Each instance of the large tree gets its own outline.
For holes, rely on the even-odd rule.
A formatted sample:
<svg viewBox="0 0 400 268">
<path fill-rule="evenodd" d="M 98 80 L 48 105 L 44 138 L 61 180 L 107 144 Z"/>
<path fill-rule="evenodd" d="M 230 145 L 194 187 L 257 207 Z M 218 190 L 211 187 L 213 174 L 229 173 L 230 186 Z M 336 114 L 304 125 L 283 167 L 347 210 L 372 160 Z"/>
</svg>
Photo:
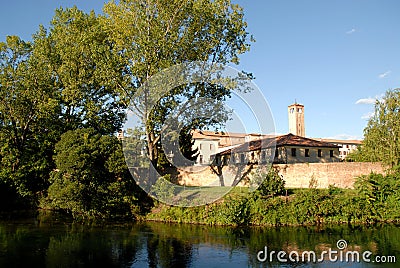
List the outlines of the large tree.
<svg viewBox="0 0 400 268">
<path fill-rule="evenodd" d="M 58 122 L 62 127 L 62 132 L 79 128 L 91 127 L 100 133 L 105 134 L 115 133 L 122 125 L 125 118 L 124 106 L 115 90 L 118 84 L 122 83 L 124 65 L 119 61 L 118 56 L 112 53 L 113 44 L 108 41 L 108 37 L 102 26 L 98 17 L 94 12 L 87 14 L 74 7 L 65 9 L 60 8 L 56 10 L 49 29 L 40 28 L 34 39 L 34 48 L 32 56 L 38 61 L 37 68 L 45 70 L 51 76 L 52 82 L 59 98 L 60 112 Z"/>
<path fill-rule="evenodd" d="M 75 8 L 57 9 L 48 31 L 41 26 L 31 42 L 26 42 L 15 36 L 8 36 L 6 42 L 0 44 L 0 178 L 5 184 L 14 189 L 22 196 L 33 197 L 48 187 L 49 172 L 55 167 L 53 159 L 55 144 L 63 133 L 69 130 L 91 127 L 99 133 L 107 135 L 113 134 L 121 127 L 125 117 L 124 105 L 115 89 L 124 77 L 123 72 L 125 65 L 113 51 L 112 46 L 98 16 L 93 13 L 87 14 Z"/>
<path fill-rule="evenodd" d="M 377 100 L 375 104 L 375 110 L 373 115 L 369 120 L 368 124 L 364 131 L 364 139 L 363 144 L 359 149 L 359 150 L 354 156 L 356 160 L 371 161 L 380 161 L 386 164 L 391 168 L 400 167 L 400 89 L 395 89 L 393 90 L 388 90 L 385 95 L 381 100 Z"/>
<path fill-rule="evenodd" d="M 114 51 L 126 65 L 123 76 L 131 78 L 123 80 L 129 83 L 119 83 L 119 92 L 126 97 L 135 95 L 138 89 L 145 87 L 147 81 L 161 71 L 172 66 L 193 61 L 199 61 L 224 64 L 240 62 L 238 56 L 248 50 L 250 39 L 246 29 L 242 8 L 237 5 L 231 4 L 230 0 L 143 0 L 122 0 L 117 3 L 113 1 L 105 5 L 103 22 L 106 27 Z M 154 166 L 158 166 L 160 159 L 164 158 L 160 140 L 166 119 L 174 113 L 176 108 L 186 101 L 197 98 L 206 98 L 211 100 L 222 101 L 231 95 L 231 89 L 217 84 L 204 82 L 180 85 L 159 98 L 164 92 L 165 83 L 142 92 L 139 100 L 133 100 L 134 106 L 134 111 L 143 123 L 144 134 L 146 141 L 147 153 Z M 181 130 L 180 135 L 190 139 L 190 129 L 219 124 L 227 117 L 214 117 L 192 118 Z M 190 158 L 191 152 L 185 151 Z"/>
<path fill-rule="evenodd" d="M 8 36 L 5 43 L 0 43 L 0 179 L 10 187 L 16 189 L 19 195 L 23 197 L 33 197 L 35 193 L 46 188 L 48 174 L 52 168 L 51 157 L 54 138 L 52 124 L 57 115 L 58 107 L 57 97 L 50 82 L 44 74 L 44 70 L 36 68 L 36 61 L 31 57 L 32 51 L 32 44 L 24 41 L 16 36 Z"/>
</svg>

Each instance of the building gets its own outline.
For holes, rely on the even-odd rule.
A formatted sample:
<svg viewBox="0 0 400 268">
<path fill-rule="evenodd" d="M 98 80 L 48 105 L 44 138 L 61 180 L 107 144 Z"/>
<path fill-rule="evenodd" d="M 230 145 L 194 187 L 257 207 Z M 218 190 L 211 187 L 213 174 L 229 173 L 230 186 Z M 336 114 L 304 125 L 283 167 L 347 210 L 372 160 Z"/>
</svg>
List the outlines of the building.
<svg viewBox="0 0 400 268">
<path fill-rule="evenodd" d="M 341 160 L 344 160 L 347 156 L 348 155 L 355 150 L 362 144 L 362 141 L 360 140 L 346 140 L 330 139 L 326 139 L 320 138 L 315 140 L 326 142 L 339 146 L 339 156 Z"/>
<path fill-rule="evenodd" d="M 298 136 L 305 137 L 305 131 L 304 110 L 304 105 L 298 104 L 297 102 L 293 104 L 288 106 L 288 111 L 289 133 L 291 133 Z"/>
<path fill-rule="evenodd" d="M 231 133 L 195 130 L 192 132 L 194 141 L 194 148 L 199 149 L 199 155 L 196 161 L 196 165 L 207 165 L 213 162 L 216 155 L 226 155 L 235 152 L 233 156 L 234 163 L 248 162 L 252 160 L 259 149 L 246 149 L 244 147 L 253 148 L 255 141 L 263 140 L 267 143 L 267 139 L 273 138 L 270 143 L 276 143 L 276 150 L 274 153 L 274 163 L 303 163 L 332 162 L 343 161 L 349 153 L 356 149 L 363 142 L 359 140 L 347 140 L 327 139 L 317 138 L 319 139 L 306 138 L 305 132 L 304 105 L 296 103 L 288 106 L 288 112 L 289 134 L 286 135 L 276 136 L 257 134 Z M 234 150 L 242 150 L 240 152 Z"/>
<path fill-rule="evenodd" d="M 199 154 L 197 158 L 196 163 L 198 165 L 208 165 L 212 163 L 214 159 L 213 156 L 214 155 L 218 153 L 219 145 L 219 140 L 218 138 L 208 137 L 199 137 L 201 135 L 195 135 L 198 136 L 194 138 L 194 142 L 193 147 L 198 149 L 199 150 Z"/>
<path fill-rule="evenodd" d="M 250 141 L 236 147 L 221 152 L 216 155 L 216 164 L 226 163 L 241 164 L 257 164 L 269 162 L 269 163 L 282 164 L 309 163 L 322 163 L 339 162 L 339 146 L 326 142 L 314 140 L 289 133 L 289 134 Z"/>
<path fill-rule="evenodd" d="M 207 165 L 211 164 L 214 160 L 215 155 L 223 151 L 240 145 L 246 143 L 244 142 L 260 139 L 267 136 L 266 135 L 256 134 L 233 133 L 229 132 L 221 132 L 202 130 L 192 130 L 192 137 L 194 141 L 193 148 L 197 148 L 199 150 L 199 154 L 196 161 L 195 165 Z"/>
</svg>

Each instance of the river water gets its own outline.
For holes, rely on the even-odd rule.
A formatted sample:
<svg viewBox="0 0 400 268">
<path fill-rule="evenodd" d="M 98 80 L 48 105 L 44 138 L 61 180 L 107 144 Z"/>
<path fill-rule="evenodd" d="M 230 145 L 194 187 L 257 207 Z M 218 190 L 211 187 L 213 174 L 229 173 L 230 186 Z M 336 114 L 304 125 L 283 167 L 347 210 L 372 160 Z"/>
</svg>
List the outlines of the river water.
<svg viewBox="0 0 400 268">
<path fill-rule="evenodd" d="M 400 226 L 386 224 L 371 226 L 356 226 L 282 227 L 278 228 L 264 227 L 239 228 L 155 223 L 88 225 L 68 222 L 61 220 L 31 218 L 33 219 L 0 221 L 0 267 L 205 267 L 209 268 L 214 267 L 382 267 L 376 261 L 386 261 L 385 267 L 400 267 Z M 397 266 L 394 259 L 398 257 Z M 361 259 L 357 261 L 357 254 Z"/>
</svg>

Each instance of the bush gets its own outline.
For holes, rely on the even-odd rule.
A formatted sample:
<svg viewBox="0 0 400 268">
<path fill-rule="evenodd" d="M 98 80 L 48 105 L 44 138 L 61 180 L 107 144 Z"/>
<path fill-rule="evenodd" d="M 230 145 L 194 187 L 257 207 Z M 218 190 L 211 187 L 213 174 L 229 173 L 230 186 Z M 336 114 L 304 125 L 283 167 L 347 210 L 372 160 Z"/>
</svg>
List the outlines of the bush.
<svg viewBox="0 0 400 268">
<path fill-rule="evenodd" d="M 285 190 L 284 185 L 285 187 L 285 181 L 280 177 L 278 173 L 275 169 L 271 168 L 268 173 L 253 174 L 253 176 L 256 181 L 262 181 L 262 182 L 256 191 L 256 193 L 262 196 L 269 196 L 269 197 L 278 195 L 283 194 Z"/>
<path fill-rule="evenodd" d="M 157 179 L 156 183 L 151 187 L 150 195 L 164 203 L 170 203 L 171 201 L 174 197 L 175 192 L 174 191 L 174 185 L 172 185 L 171 180 L 171 176 L 172 175 L 168 174 L 164 176 Z"/>
<path fill-rule="evenodd" d="M 76 218 L 109 218 L 132 217 L 132 210 L 135 206 L 135 199 L 134 195 L 137 186 L 131 177 L 125 163 L 121 145 L 116 137 L 112 136 L 102 136 L 92 129 L 81 129 L 67 132 L 61 136 L 61 140 L 56 144 L 55 151 L 56 151 L 55 160 L 58 169 L 52 172 L 50 180 L 51 184 L 48 189 L 47 196 L 41 200 L 41 207 L 68 212 Z"/>
</svg>

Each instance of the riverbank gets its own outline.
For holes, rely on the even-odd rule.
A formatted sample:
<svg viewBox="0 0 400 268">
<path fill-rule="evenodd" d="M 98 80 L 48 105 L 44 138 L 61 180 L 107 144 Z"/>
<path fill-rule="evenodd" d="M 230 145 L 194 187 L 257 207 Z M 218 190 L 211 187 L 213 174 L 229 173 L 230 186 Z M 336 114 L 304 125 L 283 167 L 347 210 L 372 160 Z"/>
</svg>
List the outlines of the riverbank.
<svg viewBox="0 0 400 268">
<path fill-rule="evenodd" d="M 389 194 L 385 199 L 379 200 L 368 195 L 364 195 L 358 190 L 331 187 L 327 189 L 298 189 L 288 190 L 285 196 L 264 197 L 254 193 L 248 193 L 246 189 L 237 189 L 221 200 L 205 206 L 195 207 L 174 207 L 159 203 L 143 218 L 148 221 L 154 221 L 213 225 L 230 225 L 237 226 L 241 225 L 260 226 L 288 226 L 330 224 L 367 224 L 381 222 L 400 222 L 400 210 L 398 198 Z"/>
<path fill-rule="evenodd" d="M 398 172 L 386 175 L 372 174 L 358 178 L 353 189 L 344 189 L 332 186 L 327 189 L 316 189 L 316 180 L 310 180 L 309 188 L 299 189 L 285 189 L 283 179 L 272 171 L 268 174 L 261 174 L 262 184 L 254 192 L 250 192 L 248 187 L 235 187 L 231 192 L 221 199 L 207 205 L 188 207 L 179 207 L 167 205 L 152 199 L 142 191 L 142 198 L 137 199 L 128 208 L 130 213 L 120 214 L 104 213 L 99 217 L 89 211 L 76 210 L 71 209 L 67 210 L 58 208 L 41 206 L 41 208 L 48 212 L 56 211 L 72 216 L 74 221 L 115 221 L 126 222 L 145 221 L 230 226 L 292 226 L 330 224 L 368 224 L 382 222 L 400 222 L 400 176 Z"/>
</svg>

